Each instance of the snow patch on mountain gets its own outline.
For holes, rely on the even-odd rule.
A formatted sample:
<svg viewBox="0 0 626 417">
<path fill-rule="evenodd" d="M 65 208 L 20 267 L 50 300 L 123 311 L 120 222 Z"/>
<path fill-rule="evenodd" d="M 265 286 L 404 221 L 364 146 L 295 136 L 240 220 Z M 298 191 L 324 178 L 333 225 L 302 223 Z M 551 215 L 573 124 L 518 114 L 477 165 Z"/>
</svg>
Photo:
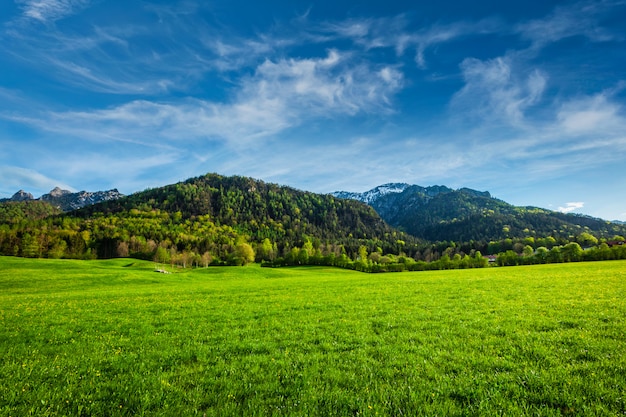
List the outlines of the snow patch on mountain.
<svg viewBox="0 0 626 417">
<path fill-rule="evenodd" d="M 342 191 L 337 191 L 330 194 L 335 197 L 345 199 L 351 199 L 360 201 L 370 205 L 382 196 L 394 193 L 401 193 L 411 186 L 410 184 L 402 183 L 388 183 L 376 187 L 368 191 L 362 193 Z"/>
</svg>

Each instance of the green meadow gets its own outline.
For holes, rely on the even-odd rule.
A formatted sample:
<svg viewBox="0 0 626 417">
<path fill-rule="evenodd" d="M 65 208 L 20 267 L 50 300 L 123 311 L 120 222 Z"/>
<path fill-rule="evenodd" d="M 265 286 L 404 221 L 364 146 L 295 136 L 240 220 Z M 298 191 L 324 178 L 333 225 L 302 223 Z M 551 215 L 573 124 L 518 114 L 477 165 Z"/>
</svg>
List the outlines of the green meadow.
<svg viewBox="0 0 626 417">
<path fill-rule="evenodd" d="M 153 263 L 127 259 L 104 261 L 45 260 L 0 257 L 0 416 L 260 416 L 283 415 L 312 416 L 521 416 L 614 416 L 626 414 L 626 261 L 558 264 L 503 268 L 374 274 L 320 267 L 300 268 L 220 267 L 180 270 L 170 274 L 155 274 Z"/>
</svg>

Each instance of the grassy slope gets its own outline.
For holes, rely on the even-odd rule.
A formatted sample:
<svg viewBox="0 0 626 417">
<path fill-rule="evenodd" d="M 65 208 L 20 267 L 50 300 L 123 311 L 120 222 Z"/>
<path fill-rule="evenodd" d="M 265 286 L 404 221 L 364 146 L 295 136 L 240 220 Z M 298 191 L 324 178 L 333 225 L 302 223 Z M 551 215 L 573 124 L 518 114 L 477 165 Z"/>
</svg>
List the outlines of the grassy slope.
<svg viewBox="0 0 626 417">
<path fill-rule="evenodd" d="M 373 275 L 323 268 L 265 269 L 257 267 L 212 268 L 165 275 L 152 272 L 153 264 L 134 260 L 88 261 L 31 260 L 0 257 L 0 382 L 0 415 L 325 415 L 622 415 L 626 410 L 626 263 L 622 261 Z"/>
</svg>

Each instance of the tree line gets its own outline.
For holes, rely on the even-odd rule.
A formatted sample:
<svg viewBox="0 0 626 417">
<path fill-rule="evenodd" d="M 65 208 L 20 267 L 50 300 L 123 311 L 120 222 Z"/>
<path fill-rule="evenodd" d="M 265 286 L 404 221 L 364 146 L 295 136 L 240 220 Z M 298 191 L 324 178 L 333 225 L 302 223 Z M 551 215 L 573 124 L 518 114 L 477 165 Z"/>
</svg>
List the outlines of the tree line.
<svg viewBox="0 0 626 417">
<path fill-rule="evenodd" d="M 415 243 L 408 245 L 395 234 L 393 244 L 387 242 L 384 250 L 378 239 L 348 239 L 344 242 L 324 240 L 314 236 L 296 240 L 251 239 L 249 235 L 229 225 L 217 225 L 209 215 L 196 216 L 185 219 L 180 211 L 171 213 L 157 209 L 141 210 L 136 208 L 111 214 L 96 214 L 86 218 L 60 214 L 42 202 L 3 203 L 0 207 L 0 254 L 28 257 L 93 259 L 99 258 L 132 257 L 180 267 L 219 265 L 241 265 L 252 262 L 274 267 L 296 265 L 328 265 L 368 272 L 383 272 L 486 267 L 489 261 L 481 254 L 497 254 L 495 264 L 501 266 L 561 262 L 619 259 L 626 259 L 626 245 L 622 236 L 615 236 L 613 241 L 598 239 L 587 231 L 569 239 L 549 237 L 542 238 L 532 237 L 494 241 Z"/>
</svg>

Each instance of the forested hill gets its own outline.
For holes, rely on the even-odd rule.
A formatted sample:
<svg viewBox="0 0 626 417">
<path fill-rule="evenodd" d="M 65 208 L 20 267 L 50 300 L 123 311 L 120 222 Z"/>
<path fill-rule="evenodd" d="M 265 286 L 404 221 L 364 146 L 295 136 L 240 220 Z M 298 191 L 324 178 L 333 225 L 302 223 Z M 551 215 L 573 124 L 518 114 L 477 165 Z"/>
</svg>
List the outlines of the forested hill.
<svg viewBox="0 0 626 417">
<path fill-rule="evenodd" d="M 143 213 L 144 216 L 168 214 L 174 222 L 209 222 L 217 226 L 228 226 L 254 243 L 267 239 L 278 246 L 279 252 L 286 247 L 300 246 L 307 240 L 328 245 L 343 246 L 349 251 L 355 251 L 364 244 L 373 251 L 380 247 L 387 253 L 398 253 L 398 241 L 402 241 L 407 246 L 417 243 L 417 239 L 389 227 L 370 206 L 357 201 L 339 199 L 329 195 L 316 194 L 240 176 L 227 177 L 215 174 L 208 174 L 175 184 L 148 190 L 115 200 L 104 202 L 70 213 L 74 217 L 85 219 L 108 217 L 126 217 Z"/>
<path fill-rule="evenodd" d="M 465 188 L 455 190 L 442 186 L 425 187 L 404 185 L 398 192 L 384 193 L 375 198 L 368 192 L 369 203 L 387 223 L 419 238 L 431 241 L 453 241 L 457 242 L 502 240 L 508 238 L 523 238 L 529 236 L 542 236 L 565 237 L 576 236 L 583 232 L 591 233 L 599 238 L 611 238 L 616 235 L 625 235 L 626 225 L 581 215 L 561 213 L 535 207 L 518 207 L 492 197 L 488 192 L 482 192 Z"/>
</svg>

